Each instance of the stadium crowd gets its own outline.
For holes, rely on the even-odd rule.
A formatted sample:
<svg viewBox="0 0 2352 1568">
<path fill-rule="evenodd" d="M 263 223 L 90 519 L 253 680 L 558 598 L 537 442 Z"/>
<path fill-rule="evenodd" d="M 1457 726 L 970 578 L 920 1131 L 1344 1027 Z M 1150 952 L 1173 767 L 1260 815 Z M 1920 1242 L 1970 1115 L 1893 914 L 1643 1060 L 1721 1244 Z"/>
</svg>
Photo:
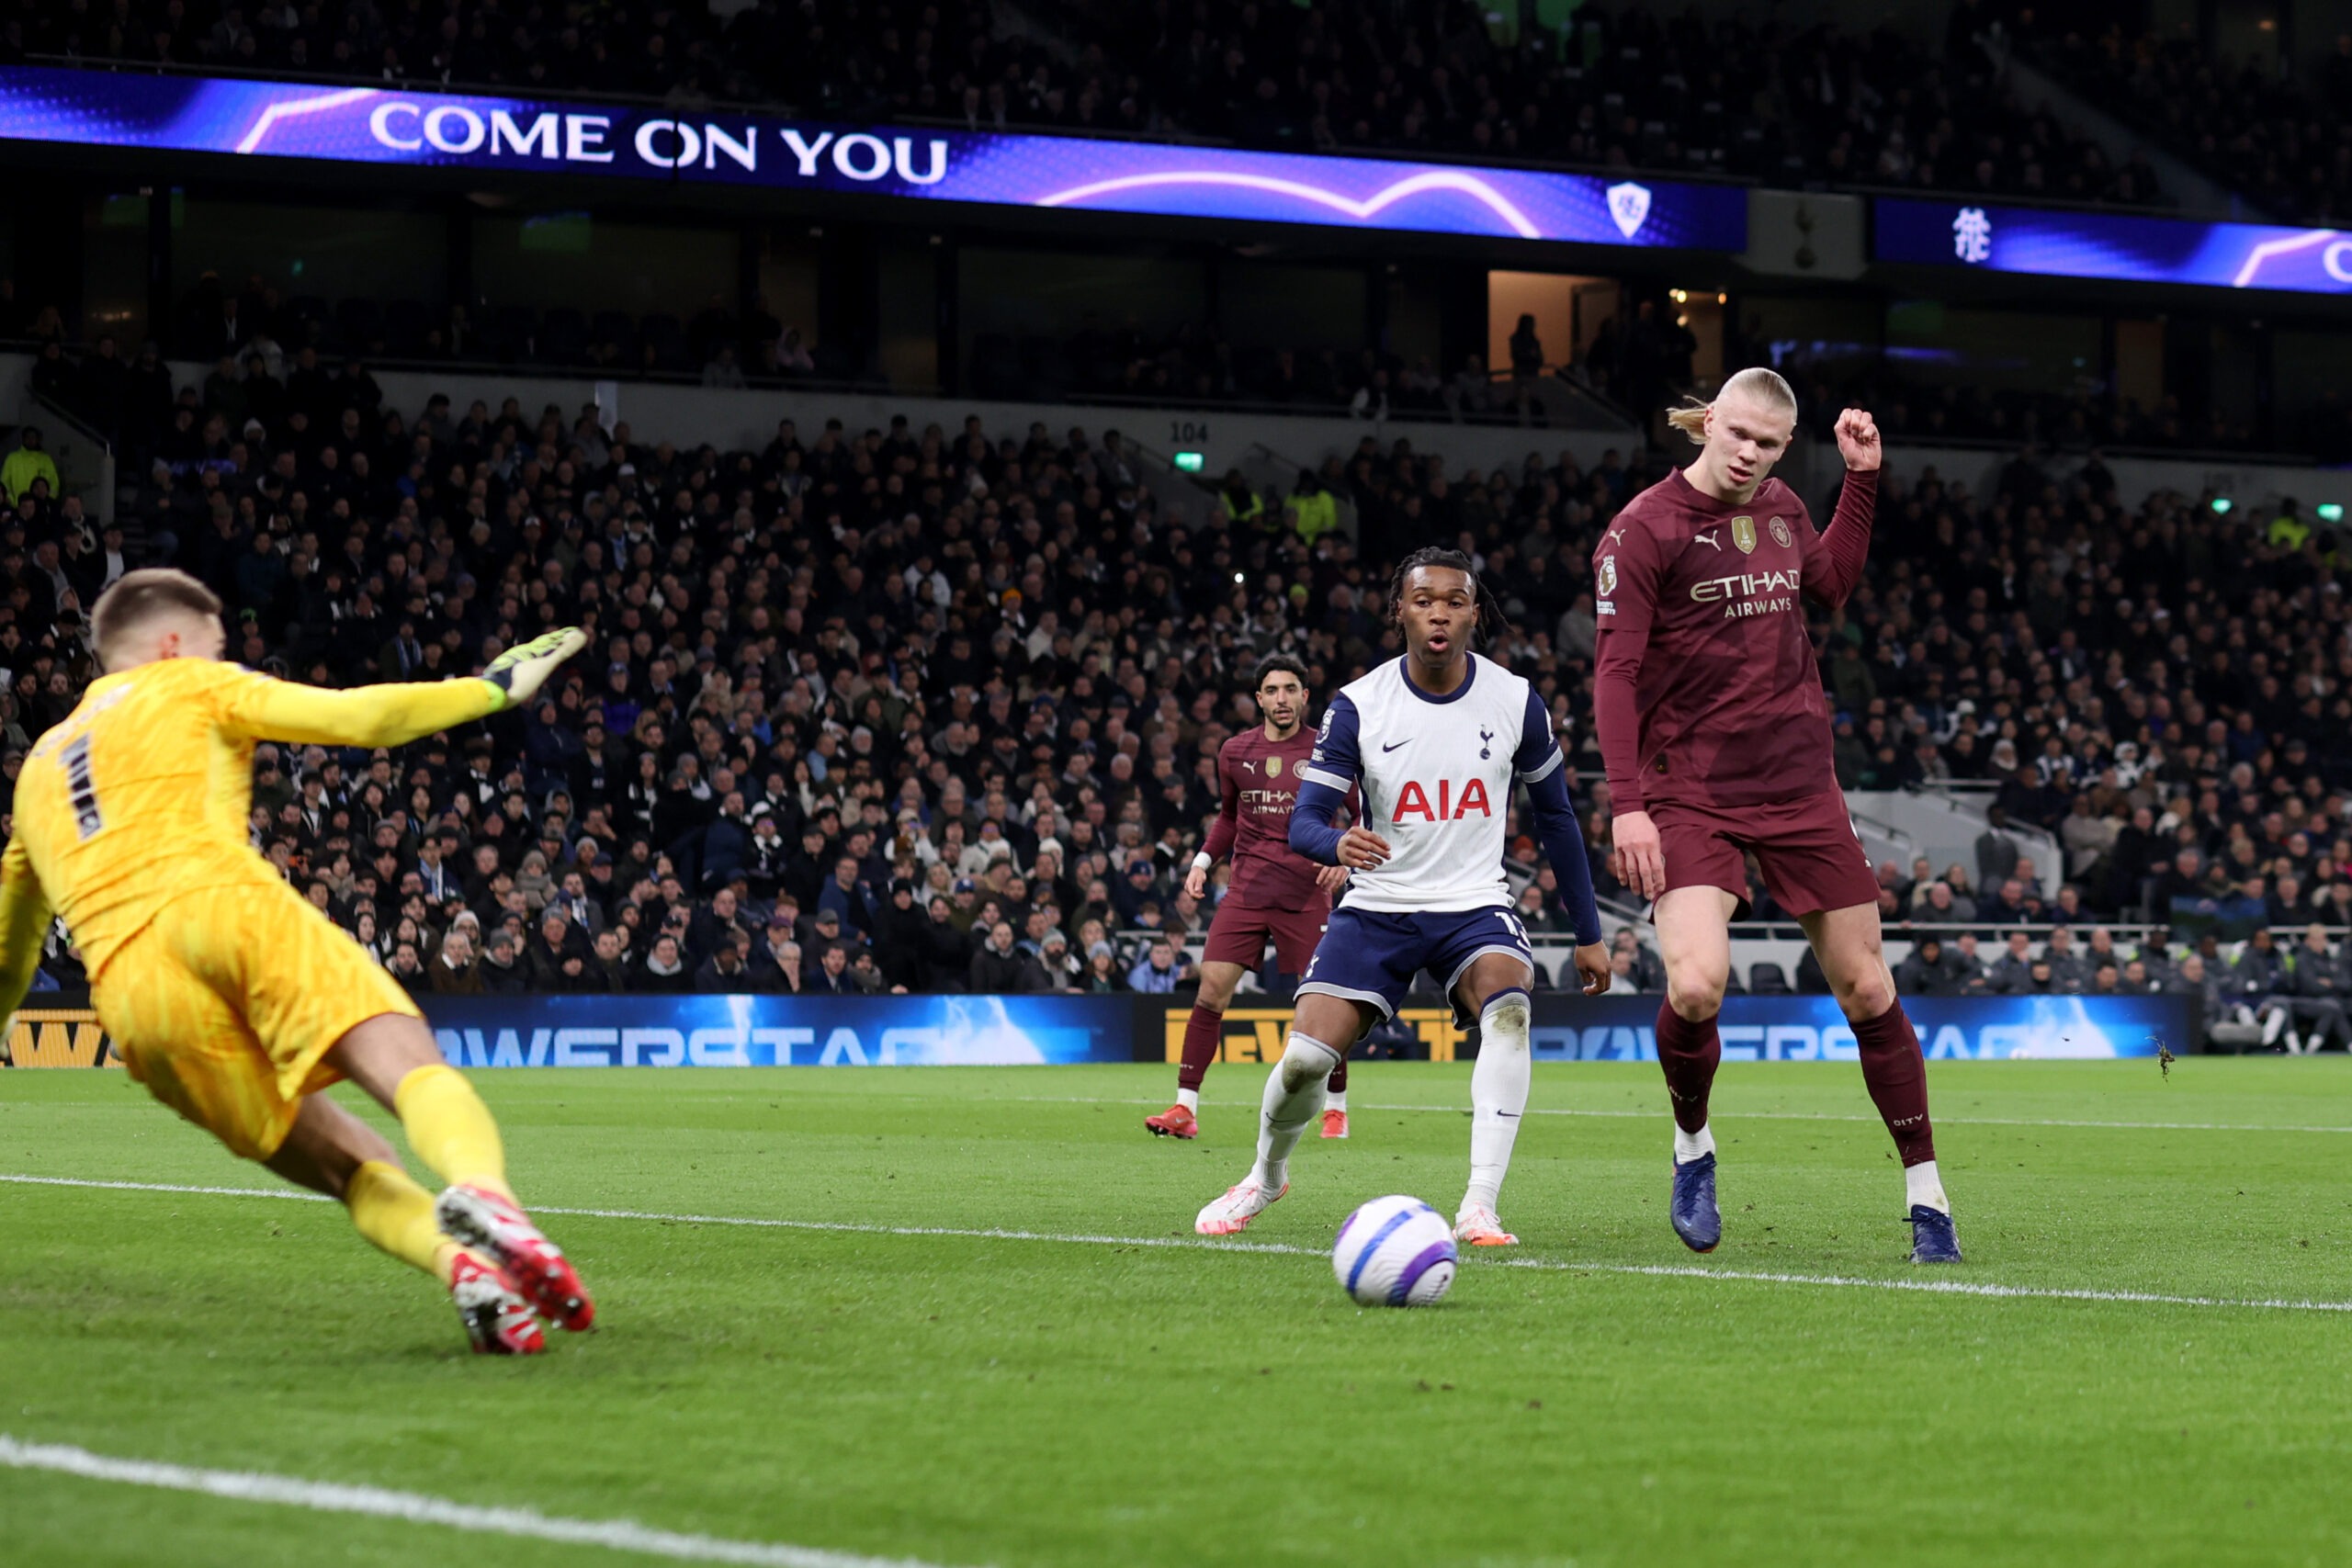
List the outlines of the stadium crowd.
<svg viewBox="0 0 2352 1568">
<path fill-rule="evenodd" d="M 1187 982 L 1183 943 L 1206 919 L 1172 877 L 1216 807 L 1215 745 L 1251 714 L 1235 688 L 1257 653 L 1295 649 L 1328 693 L 1395 646 L 1384 615 L 1390 561 L 1435 538 L 1471 549 L 1498 609 L 1489 651 L 1533 677 L 1574 745 L 1600 888 L 1609 816 L 1589 734 L 1590 554 L 1605 524 L 1666 458 L 1530 454 L 1519 468 L 1462 474 L 1409 438 L 1367 436 L 1285 496 L 1229 480 L 1163 511 L 1114 432 L 781 426 L 759 451 L 643 444 L 585 410 L 388 405 L 365 367 L 300 364 L 276 404 L 229 403 L 232 383 L 172 388 L 167 369 L 125 367 L 130 468 L 147 476 L 115 526 L 96 530 L 28 431 L 0 469 L 11 513 L 0 539 L 3 777 L 91 676 L 85 609 L 108 580 L 145 558 L 178 562 L 221 592 L 241 660 L 318 683 L 447 676 L 550 624 L 591 623 L 596 646 L 527 716 L 397 756 L 265 752 L 254 787 L 254 842 L 414 986 L 1171 988 Z M 2165 493 L 2127 511 L 2097 457 L 2062 487 L 2023 451 L 1983 496 L 1929 471 L 1885 479 L 1869 579 L 1842 613 L 1818 623 L 1841 780 L 1865 789 L 1977 780 L 2000 818 L 2056 834 L 2064 863 L 2022 869 L 1996 832 L 1973 864 L 1888 876 L 1889 922 L 1969 930 L 1994 945 L 2018 926 L 2154 919 L 2183 942 L 2352 920 L 2352 664 L 2335 535 L 2289 507 L 2266 521 Z M 1358 536 L 1332 528 L 1331 498 L 1351 502 Z M 1545 874 L 1522 907 L 1544 933 Z"/>
<path fill-rule="evenodd" d="M 2171 394 L 2151 408 L 2110 388 L 2039 392 L 1951 386 L 1923 386 L 1876 369 L 1819 363 L 1791 355 L 1777 365 L 1797 391 L 1806 423 L 1824 428 L 1843 406 L 1871 406 L 1890 439 L 1913 443 L 2025 444 L 2079 455 L 2096 448 L 2160 452 L 2278 452 L 2315 457 L 2322 464 L 2352 461 L 2352 407 L 2334 391 L 2299 406 L 2273 408 L 2264 424 L 2232 416 L 2219 407 L 2191 408 Z M 1765 356 L 1735 352 L 1734 358 L 1764 364 Z"/>
<path fill-rule="evenodd" d="M 2022 27 L 2021 43 L 2068 85 L 2208 175 L 2244 193 L 2260 211 L 2279 220 L 2331 225 L 2352 223 L 2352 32 L 2342 33 L 2309 81 L 2250 60 L 2220 59 L 2187 30 L 2172 35 L 2131 32 L 2120 26 L 2085 27 L 2067 17 L 2064 7 L 2051 7 L 2037 29 L 2031 9 L 2010 24 Z"/>
<path fill-rule="evenodd" d="M 2146 205 L 2162 197 L 2144 159 L 2115 166 L 2091 141 L 2014 100 L 1977 39 L 1976 6 L 1961 6 L 1940 51 L 1883 28 L 1865 35 L 1617 5 L 1580 6 L 1567 28 L 1499 43 L 1470 0 L 1419 7 L 1333 0 L 1275 24 L 1261 0 L 1202 0 L 1117 8 L 1053 2 L 1025 8 L 1018 26 L 982 0 L 939 6 L 927 0 L 760 1 L 720 17 L 691 0 L 580 10 L 527 1 L 180 0 L 55 6 L 17 0 L 0 22 L 0 52 L 25 55 L 289 73 L 359 80 L 643 96 L 673 104 L 768 103 L 826 118 L 892 118 L 1091 133 L 1178 135 L 1302 151 L 1413 152 L 1729 175 L 1781 183 L 1891 186 Z"/>
</svg>

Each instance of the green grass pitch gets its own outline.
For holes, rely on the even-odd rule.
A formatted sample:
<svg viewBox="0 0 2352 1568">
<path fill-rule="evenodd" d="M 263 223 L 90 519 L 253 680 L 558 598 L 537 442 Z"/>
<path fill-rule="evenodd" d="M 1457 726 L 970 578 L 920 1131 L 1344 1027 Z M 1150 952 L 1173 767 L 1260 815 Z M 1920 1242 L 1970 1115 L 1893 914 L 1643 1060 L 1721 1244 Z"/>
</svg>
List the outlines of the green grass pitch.
<svg viewBox="0 0 2352 1568">
<path fill-rule="evenodd" d="M 1246 1168 L 1261 1069 L 1217 1068 L 1197 1145 L 1151 1140 L 1139 1118 L 1166 1101 L 1166 1067 L 476 1073 L 506 1133 L 514 1178 L 527 1203 L 667 1217 L 548 1217 L 600 1295 L 601 1327 L 527 1363 L 473 1359 L 439 1293 L 362 1244 L 333 1205 L 209 1194 L 0 1183 L 0 1434 L 114 1456 L 391 1487 L 461 1501 L 940 1564 L 1495 1564 L 2342 1563 L 2352 1559 L 2352 1314 L 2279 1303 L 2352 1303 L 2352 1062 L 2187 1059 L 2163 1080 L 2154 1063 L 1936 1065 L 1939 1150 L 1969 1262 L 1933 1278 L 2037 1292 L 2145 1292 L 2175 1301 L 1899 1292 L 1911 1280 L 1898 1171 L 1851 1065 L 1728 1066 L 1716 1094 L 1726 1240 L 1708 1259 L 1687 1255 L 1667 1227 L 1668 1124 L 1654 1067 L 1543 1065 L 1501 1211 L 1524 1241 L 1512 1263 L 1473 1256 L 1440 1309 L 1360 1311 L 1334 1285 L 1325 1249 L 1350 1206 L 1396 1190 L 1453 1209 L 1466 1168 L 1467 1066 L 1360 1066 L 1351 1141 L 1302 1145 L 1292 1191 L 1233 1249 L 1193 1243 L 1192 1214 Z M 620 1553 L 0 1468 L 0 1562 L 13 1564 L 626 1563 Z M 273 1186 L 111 1072 L 0 1072 L 0 1173 L 165 1184 Z M 694 1215 L 834 1223 L 841 1230 L 724 1226 Z M 893 1232 L 888 1226 L 1031 1232 L 1023 1238 Z"/>
</svg>

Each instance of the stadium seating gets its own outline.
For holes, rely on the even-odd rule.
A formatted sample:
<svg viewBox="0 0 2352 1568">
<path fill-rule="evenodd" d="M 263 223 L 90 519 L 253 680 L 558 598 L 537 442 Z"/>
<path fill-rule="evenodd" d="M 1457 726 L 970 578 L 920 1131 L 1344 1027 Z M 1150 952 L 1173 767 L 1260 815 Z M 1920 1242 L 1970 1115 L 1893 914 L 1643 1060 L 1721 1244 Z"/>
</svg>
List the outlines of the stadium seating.
<svg viewBox="0 0 2352 1568">
<path fill-rule="evenodd" d="M 2341 38 L 2312 82 L 2244 62 L 2217 59 L 2190 36 L 2132 35 L 2115 26 L 2096 33 L 2074 29 L 2062 8 L 2052 8 L 2043 32 L 2030 31 L 2020 43 L 2074 89 L 2210 175 L 2243 192 L 2257 209 L 2278 220 L 2340 226 L 2352 222 L 2352 35 Z"/>
<path fill-rule="evenodd" d="M 819 118 L 892 118 L 1097 133 L 1186 136 L 1305 152 L 1375 151 L 1734 175 L 1773 183 L 1897 186 L 2149 205 L 2163 197 L 2144 161 L 2113 165 L 2097 145 L 2015 102 L 1964 28 L 1939 52 L 1889 29 L 1860 34 L 1619 5 L 1581 6 L 1569 27 L 1502 42 L 1466 0 L 1426 7 L 1334 2 L 1276 28 L 1245 0 L 1202 0 L 1186 7 L 1106 7 L 1060 0 L 1023 7 L 1016 27 L 981 0 L 943 6 L 885 1 L 733 7 L 726 20 L 697 6 L 607 11 L 588 26 L 578 13 L 452 5 L 454 38 L 421 8 L 336 6 L 274 13 L 261 28 L 204 6 L 158 8 L 149 26 L 112 27 L 82 9 L 28 6 L 17 31 L 28 56 L 138 61 L 486 88 L 778 105 Z"/>
<path fill-rule="evenodd" d="M 422 985 L 456 906 L 404 896 L 424 837 L 444 836 L 475 921 L 516 923 L 526 956 L 553 886 L 577 869 L 595 907 L 569 940 L 584 946 L 598 923 L 631 932 L 614 983 L 644 984 L 642 934 L 681 910 L 696 964 L 732 929 L 764 945 L 766 911 L 785 897 L 802 955 L 842 941 L 876 950 L 875 983 L 960 985 L 984 911 L 1061 924 L 1114 986 L 1139 932 L 1196 933 L 1205 919 L 1171 878 L 1216 798 L 1192 757 L 1204 733 L 1248 720 L 1230 686 L 1257 650 L 1298 647 L 1330 684 L 1382 653 L 1387 563 L 1430 537 L 1463 537 L 1510 622 L 1489 649 L 1539 681 L 1571 741 L 1602 892 L 1634 908 L 1604 867 L 1607 828 L 1589 727 L 1590 550 L 1619 505 L 1661 470 L 1662 454 L 1585 469 L 1556 450 L 1485 474 L 1442 469 L 1420 441 L 1377 439 L 1326 469 L 1356 528 L 1307 545 L 1287 531 L 1283 494 L 1193 492 L 1182 535 L 1159 526 L 1159 495 L 1119 482 L 1096 440 L 981 423 L 978 445 L 943 430 L 802 427 L 742 452 L 638 443 L 569 409 L 392 406 L 363 367 L 300 368 L 275 403 L 148 362 L 106 368 L 127 480 L 126 535 L 206 578 L 228 601 L 244 660 L 331 683 L 469 668 L 488 647 L 595 604 L 602 645 L 549 711 L 493 730 L 491 756 L 401 756 L 369 793 L 368 759 L 278 756 L 256 797 L 275 814 L 258 840 L 394 959 L 405 925 Z M 2256 926 L 2352 925 L 2352 713 L 2333 528 L 2294 511 L 2230 513 L 2161 490 L 2127 509 L 2096 460 L 2061 487 L 2026 453 L 1980 495 L 1928 472 L 1888 476 L 1869 578 L 1841 615 L 1820 625 L 1841 780 L 1852 788 L 1975 789 L 2014 821 L 2055 834 L 2066 863 L 2019 886 L 1985 843 L 1973 864 L 1882 878 L 1894 957 L 1917 930 L 1973 931 L 1991 952 L 2012 928 L 2111 922 L 2149 949 L 2148 985 L 2172 954 L 2211 937 L 2214 969 Z M 94 598 L 109 559 L 74 508 L 30 501 L 0 554 L 8 588 L 6 742 L 19 750 L 69 708 L 89 660 L 64 596 Z M 311 784 L 347 819 L 328 830 L 296 808 Z M 519 313 L 492 316 L 493 332 L 546 332 L 550 319 Z M 1746 976 L 1757 992 L 1788 981 L 1777 958 Z M 714 897 L 741 875 L 744 903 L 716 919 Z M 1557 933 L 1540 933 L 1553 976 L 1567 974 Z M 603 718 L 606 760 L 582 761 L 594 717 Z M 856 862 L 849 887 L 828 886 L 840 852 Z M 473 863 L 484 844 L 513 887 Z M 990 820 L 1006 860 L 978 844 Z M 1757 886 L 1758 919 L 1781 918 Z"/>
</svg>

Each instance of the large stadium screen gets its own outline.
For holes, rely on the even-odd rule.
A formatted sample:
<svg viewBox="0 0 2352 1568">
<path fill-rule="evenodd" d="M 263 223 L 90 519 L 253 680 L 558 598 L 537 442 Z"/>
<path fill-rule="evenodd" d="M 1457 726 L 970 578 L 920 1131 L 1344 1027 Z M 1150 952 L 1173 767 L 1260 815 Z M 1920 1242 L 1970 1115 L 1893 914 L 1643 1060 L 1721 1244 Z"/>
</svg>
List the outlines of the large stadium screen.
<svg viewBox="0 0 2352 1568">
<path fill-rule="evenodd" d="M 1874 259 L 1884 262 L 1962 267 L 1990 272 L 2311 293 L 2352 293 L 2352 231 L 2226 222 L 2211 222 L 1962 202 L 1889 199 L 1874 202 Z"/>
<path fill-rule="evenodd" d="M 274 83 L 17 68 L 0 71 L 0 140 L 259 157 L 707 183 L 978 204 L 1640 247 L 1739 251 L 1747 244 L 1747 192 L 1736 186 L 1497 168 L 916 127 L 827 125 L 741 113 Z"/>
</svg>

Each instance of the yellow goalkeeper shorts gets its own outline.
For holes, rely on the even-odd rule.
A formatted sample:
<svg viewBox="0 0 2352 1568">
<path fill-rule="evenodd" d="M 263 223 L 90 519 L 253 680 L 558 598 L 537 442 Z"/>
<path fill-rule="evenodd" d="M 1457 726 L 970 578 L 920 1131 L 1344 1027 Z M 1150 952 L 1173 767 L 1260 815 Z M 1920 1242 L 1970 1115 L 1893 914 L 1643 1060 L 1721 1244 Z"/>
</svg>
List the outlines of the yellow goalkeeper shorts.
<svg viewBox="0 0 2352 1568">
<path fill-rule="evenodd" d="M 302 1098 L 341 1079 L 321 1058 L 352 1027 L 384 1013 L 422 1016 L 403 990 L 340 929 L 284 884 L 257 879 L 252 883 L 193 890 L 174 899 L 159 917 L 120 948 L 93 987 L 94 1007 L 132 1077 L 147 1086 L 155 1098 L 209 1132 L 242 1157 L 263 1161 L 274 1155 L 294 1122 Z"/>
</svg>

